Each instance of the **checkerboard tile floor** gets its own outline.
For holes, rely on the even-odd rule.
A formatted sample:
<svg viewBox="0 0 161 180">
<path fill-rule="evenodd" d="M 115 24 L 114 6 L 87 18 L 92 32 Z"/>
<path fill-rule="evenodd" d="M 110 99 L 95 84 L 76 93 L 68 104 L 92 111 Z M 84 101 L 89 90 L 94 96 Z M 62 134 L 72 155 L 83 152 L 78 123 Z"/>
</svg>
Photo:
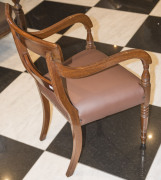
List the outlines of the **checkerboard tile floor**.
<svg viewBox="0 0 161 180">
<path fill-rule="evenodd" d="M 37 0 L 32 1 L 26 0 L 20 0 L 26 16 L 29 31 L 42 29 L 72 14 L 79 13 L 85 13 L 90 17 L 94 25 L 92 31 L 97 49 L 109 55 L 132 48 L 139 48 L 145 50 L 151 55 L 153 62 L 150 68 L 151 74 L 151 81 L 152 87 L 149 125 L 148 132 L 147 147 L 146 151 L 139 150 L 140 140 L 140 125 L 139 116 L 140 110 L 138 106 L 123 112 L 108 117 L 99 121 L 83 127 L 83 133 L 86 138 L 81 157 L 75 172 L 70 179 L 77 180 L 81 179 L 119 180 L 123 179 L 130 180 L 161 180 L 161 174 L 161 92 L 161 1 L 157 0 L 78 0 L 47 0 L 49 1 Z M 72 143 L 71 134 L 69 125 L 61 114 L 55 108 L 51 106 L 53 115 L 49 131 L 46 140 L 39 142 L 39 137 L 42 121 L 42 109 L 40 99 L 33 79 L 25 70 L 17 53 L 11 33 L 0 40 L 0 180 L 63 180 L 68 179 L 65 174 L 69 161 L 71 153 Z M 65 59 L 78 52 L 84 49 L 85 45 L 86 32 L 80 24 L 76 24 L 46 39 L 52 42 L 57 42 L 62 48 Z M 121 64 L 136 75 L 141 76 L 142 68 L 140 61 L 133 59 Z M 45 60 L 34 53 L 30 52 L 36 66 L 44 73 L 47 71 Z M 9 0 L 0 0 L 0 1 L 11 3 Z"/>
</svg>

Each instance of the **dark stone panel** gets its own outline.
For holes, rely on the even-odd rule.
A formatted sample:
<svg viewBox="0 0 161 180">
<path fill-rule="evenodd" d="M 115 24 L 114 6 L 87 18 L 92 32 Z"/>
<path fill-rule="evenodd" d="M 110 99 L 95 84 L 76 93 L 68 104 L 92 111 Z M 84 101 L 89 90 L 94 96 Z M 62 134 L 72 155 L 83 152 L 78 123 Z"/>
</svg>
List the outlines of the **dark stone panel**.
<svg viewBox="0 0 161 180">
<path fill-rule="evenodd" d="M 57 42 L 60 46 L 62 48 L 63 54 L 65 60 L 77 53 L 84 50 L 86 47 L 86 40 L 70 37 L 64 36 L 60 38 Z M 111 55 L 121 51 L 122 47 L 118 46 L 111 45 L 103 43 L 97 42 L 95 42 L 96 49 L 97 49 L 104 53 L 108 55 Z"/>
<path fill-rule="evenodd" d="M 160 17 L 149 16 L 138 30 L 132 38 L 127 44 L 126 46 L 130 47 L 143 49 L 145 50 L 152 51 L 156 52 L 161 53 L 161 19 Z"/>
<path fill-rule="evenodd" d="M 109 9 L 120 10 L 132 12 L 134 12 L 148 14 L 150 13 L 155 6 L 159 0 L 100 0 L 95 6 Z"/>
<path fill-rule="evenodd" d="M 47 62 L 46 64 L 46 59 L 42 57 L 40 57 L 34 62 L 36 63 L 34 63 L 39 72 L 41 72 L 42 75 L 46 75 L 44 74 L 48 73 Z"/>
<path fill-rule="evenodd" d="M 42 150 L 35 148 L 19 142 L 0 135 L 0 179 L 3 180 L 7 179 L 16 180 L 22 180 L 23 178 L 26 174 L 31 168 L 38 159 L 43 152 Z"/>
<path fill-rule="evenodd" d="M 31 28 L 38 29 L 40 30 L 45 28 L 51 25 L 56 23 L 61 20 L 67 17 L 68 16 L 78 13 L 86 13 L 90 8 L 91 7 L 83 6 L 73 5 L 69 4 L 54 2 L 46 1 L 44 1 L 41 3 L 33 9 L 30 12 L 26 14 L 27 26 Z M 64 29 L 66 30 L 61 31 L 61 33 L 64 33 L 68 28 Z"/>
<path fill-rule="evenodd" d="M 2 67 L 0 67 L 0 92 L 1 92 L 11 83 L 21 74 L 21 72 L 14 70 Z"/>
<path fill-rule="evenodd" d="M 151 135 L 153 137 L 147 139 L 147 149 L 144 151 L 140 149 L 140 106 L 135 107 L 127 110 L 113 115 L 92 123 L 87 125 L 83 126 L 83 136 L 85 136 L 83 150 L 81 155 L 80 162 L 87 165 L 98 169 L 117 176 L 130 180 L 141 180 L 145 179 L 153 160 L 160 145 L 161 141 L 161 132 L 159 127 L 161 127 L 161 123 L 160 119 L 161 115 L 161 108 L 154 106 L 150 106 L 150 117 L 149 122 L 148 135 Z M 72 138 L 70 126 L 68 122 L 50 145 L 47 150 L 53 153 L 69 158 L 71 157 L 72 149 Z"/>
</svg>

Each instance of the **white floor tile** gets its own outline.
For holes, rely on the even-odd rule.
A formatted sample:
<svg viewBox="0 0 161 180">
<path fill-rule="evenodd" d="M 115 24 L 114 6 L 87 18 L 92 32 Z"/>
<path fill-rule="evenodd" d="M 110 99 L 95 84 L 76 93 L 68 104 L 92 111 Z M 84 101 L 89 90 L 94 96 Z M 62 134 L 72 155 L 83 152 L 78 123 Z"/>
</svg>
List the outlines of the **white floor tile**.
<svg viewBox="0 0 161 180">
<path fill-rule="evenodd" d="M 94 7 L 88 11 L 87 14 L 90 18 L 92 21 L 94 26 L 93 29 L 94 40 L 100 42 L 111 44 L 119 45 L 124 47 L 127 43 L 142 24 L 146 18 L 148 16 L 143 14 L 142 14 L 119 11 Z M 80 24 L 76 24 L 68 30 L 65 34 L 65 35 L 85 39 L 86 37 L 86 32 L 85 28 L 81 25 Z"/>
<path fill-rule="evenodd" d="M 28 73 L 23 73 L 11 84 L 0 94 L 0 103 L 0 110 L 1 117 L 0 126 L 0 134 L 5 136 L 16 140 L 36 147 L 42 149 L 46 149 L 58 133 L 62 128 L 66 122 L 65 118 L 60 114 L 56 108 L 53 108 L 53 117 L 51 122 L 50 127 L 46 140 L 42 141 L 39 140 L 39 135 L 40 135 L 43 117 L 41 104 L 39 95 L 37 89 L 36 85 L 32 77 Z"/>
<path fill-rule="evenodd" d="M 19 57 L 14 41 L 11 33 L 1 39 L 0 40 L 0 66 L 16 70 L 20 71 L 24 71 L 25 69 Z"/>
<path fill-rule="evenodd" d="M 9 0 L 0 0 L 0 2 L 12 4 L 10 5 L 13 5 L 13 2 Z"/>
<path fill-rule="evenodd" d="M 161 17 L 161 1 L 159 1 L 155 7 L 150 14 L 150 15 L 157 16 Z"/>
<path fill-rule="evenodd" d="M 160 180 L 161 178 L 161 145 L 160 148 L 159 148 L 154 160 L 150 169 L 147 175 L 146 180 Z"/>
<path fill-rule="evenodd" d="M 100 1 L 98 0 L 48 0 L 50 1 L 62 3 L 72 4 L 79 5 L 88 6 L 92 7 L 93 6 L 98 2 Z"/>
<path fill-rule="evenodd" d="M 53 34 L 53 35 L 46 38 L 44 40 L 48 41 L 52 43 L 54 43 L 59 40 L 62 36 L 61 34 Z"/>
<path fill-rule="evenodd" d="M 48 152 L 44 152 L 28 173 L 24 178 L 24 180 L 38 180 L 36 179 L 43 180 L 64 180 L 68 180 L 69 178 L 65 176 L 66 171 L 69 164 L 69 159 L 64 158 L 54 154 Z M 70 180 L 114 180 L 123 180 L 123 179 L 109 174 L 96 169 L 90 167 L 79 163 L 76 168 L 75 172 L 74 172 L 73 176 L 70 177 Z"/>
</svg>

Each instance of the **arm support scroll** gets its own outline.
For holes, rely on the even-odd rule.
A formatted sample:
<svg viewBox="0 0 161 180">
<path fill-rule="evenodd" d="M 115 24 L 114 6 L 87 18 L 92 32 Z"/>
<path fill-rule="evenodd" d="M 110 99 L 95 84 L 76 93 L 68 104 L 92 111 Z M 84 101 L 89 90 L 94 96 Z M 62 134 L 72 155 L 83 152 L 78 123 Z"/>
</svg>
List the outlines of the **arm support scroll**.
<svg viewBox="0 0 161 180">
<path fill-rule="evenodd" d="M 58 32 L 76 23 L 82 23 L 88 31 L 89 30 L 93 27 L 93 25 L 91 21 L 88 16 L 85 15 L 81 13 L 80 13 L 78 14 L 77 14 L 69 16 L 66 18 L 42 30 L 35 32 L 30 32 L 30 34 L 42 39 L 46 38 L 52 35 L 53 34 Z"/>
<path fill-rule="evenodd" d="M 144 69 L 148 69 L 149 65 L 150 64 L 152 63 L 151 56 L 150 58 L 149 54 L 142 50 L 136 49 L 134 50 L 129 50 L 118 53 L 102 60 L 91 65 L 79 67 L 75 67 L 65 66 L 58 62 L 56 62 L 57 69 L 60 75 L 61 76 L 65 78 L 81 78 L 93 75 L 117 64 L 123 61 L 135 58 L 139 59 L 142 61 Z"/>
</svg>

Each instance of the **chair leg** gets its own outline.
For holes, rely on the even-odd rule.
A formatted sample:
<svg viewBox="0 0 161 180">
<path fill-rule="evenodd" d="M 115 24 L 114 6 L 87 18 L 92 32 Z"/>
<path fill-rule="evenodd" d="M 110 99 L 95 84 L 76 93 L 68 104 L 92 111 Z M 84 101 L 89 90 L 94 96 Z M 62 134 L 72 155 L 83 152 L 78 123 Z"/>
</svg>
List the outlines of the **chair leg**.
<svg viewBox="0 0 161 180">
<path fill-rule="evenodd" d="M 71 159 L 68 169 L 66 173 L 67 178 L 68 177 L 72 175 L 75 169 L 77 164 L 80 157 L 80 156 L 82 149 L 82 131 L 81 126 L 73 126 L 75 127 L 70 127 L 72 128 L 73 142 L 73 150 Z"/>
<path fill-rule="evenodd" d="M 45 139 L 48 131 L 50 120 L 50 104 L 47 98 L 40 92 L 41 102 L 42 100 L 43 112 L 43 123 L 41 132 L 40 139 L 41 141 Z"/>
<path fill-rule="evenodd" d="M 141 149 L 146 149 L 146 145 L 147 131 L 148 122 L 149 114 L 149 105 L 141 104 Z"/>
</svg>

